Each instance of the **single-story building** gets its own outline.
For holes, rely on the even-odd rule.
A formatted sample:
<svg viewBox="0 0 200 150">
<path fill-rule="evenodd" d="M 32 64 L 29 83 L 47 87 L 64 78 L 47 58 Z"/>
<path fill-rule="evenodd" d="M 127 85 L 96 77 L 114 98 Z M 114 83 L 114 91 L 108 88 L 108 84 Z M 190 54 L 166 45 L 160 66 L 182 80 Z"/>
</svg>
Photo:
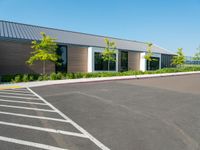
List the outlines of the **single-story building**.
<svg viewBox="0 0 200 150">
<path fill-rule="evenodd" d="M 105 46 L 104 38 L 108 38 L 109 40 L 114 41 L 118 50 L 115 56 L 117 61 L 110 63 L 110 70 L 113 71 L 137 70 L 141 70 L 143 71 L 147 70 L 147 61 L 143 58 L 146 52 L 147 46 L 146 42 L 142 42 L 102 36 L 75 32 L 57 29 L 33 25 L 29 25 L 20 23 L 4 21 L 0 21 L 0 75 L 32 73 L 42 73 L 42 66 L 40 61 L 31 66 L 29 66 L 26 62 L 30 56 L 30 52 L 32 52 L 31 45 L 31 41 L 41 39 L 41 31 L 52 37 L 57 39 L 56 41 L 59 47 L 58 52 L 62 59 L 62 66 L 57 66 L 50 62 L 47 63 L 46 70 L 48 72 L 56 71 L 59 72 L 87 72 L 104 71 L 108 71 L 108 66 L 107 62 L 104 62 L 101 55 L 106 45 Z M 153 56 L 158 61 L 151 62 L 151 69 L 157 69 L 171 66 L 171 60 L 174 54 L 171 52 L 154 44 L 152 48 Z"/>
</svg>

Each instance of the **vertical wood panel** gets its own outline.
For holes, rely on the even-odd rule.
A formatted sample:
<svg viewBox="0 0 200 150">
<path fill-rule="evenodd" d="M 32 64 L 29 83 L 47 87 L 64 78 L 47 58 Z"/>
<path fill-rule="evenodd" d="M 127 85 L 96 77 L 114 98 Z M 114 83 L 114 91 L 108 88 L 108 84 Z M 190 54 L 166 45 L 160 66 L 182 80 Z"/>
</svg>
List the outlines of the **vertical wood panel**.
<svg viewBox="0 0 200 150">
<path fill-rule="evenodd" d="M 128 66 L 129 70 L 140 70 L 140 53 L 138 52 L 133 52 L 129 51 L 128 54 Z"/>
<path fill-rule="evenodd" d="M 68 72 L 87 72 L 88 68 L 87 70 L 88 64 L 88 48 L 86 47 L 70 46 L 68 48 Z"/>
<path fill-rule="evenodd" d="M 39 62 L 37 62 L 31 66 L 29 66 L 26 62 L 30 56 L 30 52 L 34 50 L 31 49 L 31 44 L 29 43 L 24 43 L 5 41 L 0 41 L 0 75 L 14 74 L 18 74 L 37 73 L 42 73 L 42 63 L 38 61 Z M 53 71 L 55 71 L 55 66 L 53 63 L 49 62 L 47 62 L 46 67 L 46 72 L 49 73 Z"/>
<path fill-rule="evenodd" d="M 118 71 L 121 71 L 121 50 L 119 50 L 118 53 Z"/>
</svg>

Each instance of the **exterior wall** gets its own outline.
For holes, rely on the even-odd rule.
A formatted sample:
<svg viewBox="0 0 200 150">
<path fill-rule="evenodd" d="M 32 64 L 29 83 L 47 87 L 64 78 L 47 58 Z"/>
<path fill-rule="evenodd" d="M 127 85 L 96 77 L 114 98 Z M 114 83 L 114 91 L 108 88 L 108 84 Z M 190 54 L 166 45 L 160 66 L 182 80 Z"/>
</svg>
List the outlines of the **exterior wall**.
<svg viewBox="0 0 200 150">
<path fill-rule="evenodd" d="M 88 47 L 88 68 L 87 72 L 93 72 L 93 64 L 94 62 L 93 61 L 93 56 L 94 58 L 93 53 L 92 47 Z"/>
<path fill-rule="evenodd" d="M 118 53 L 118 71 L 121 71 L 121 50 L 119 50 Z"/>
<path fill-rule="evenodd" d="M 68 46 L 68 72 L 87 72 L 88 70 L 88 48 L 86 47 L 72 46 Z"/>
<path fill-rule="evenodd" d="M 30 43 L 25 43 L 6 41 L 0 41 L 0 75 L 16 74 L 37 73 L 39 74 L 42 73 L 42 63 L 39 61 L 35 63 L 31 66 L 27 65 L 26 62 L 30 56 L 30 52 L 32 52 L 31 46 Z M 71 46 L 72 45 L 68 46 L 68 72 L 94 72 L 94 52 L 102 52 L 104 48 L 92 47 L 87 48 L 89 47 Z M 146 69 L 146 61 L 144 58 L 145 52 L 141 53 L 132 51 L 128 51 L 128 68 L 132 70 L 140 70 L 145 71 Z M 165 60 L 164 62 L 164 57 L 172 58 L 172 55 L 167 55 L 154 53 L 153 57 L 159 57 L 160 59 L 160 67 L 161 69 L 161 64 L 162 62 L 162 67 L 165 67 L 169 65 L 169 60 L 167 65 Z M 116 71 L 120 70 L 121 66 L 121 51 L 119 50 L 116 55 Z M 46 72 L 49 73 L 55 71 L 55 66 L 52 62 L 47 62 L 46 65 Z"/>
<path fill-rule="evenodd" d="M 146 71 L 146 61 L 144 57 L 145 56 L 145 52 L 141 53 L 140 54 L 140 71 Z"/>
<path fill-rule="evenodd" d="M 128 51 L 128 66 L 129 70 L 140 70 L 140 53 L 138 52 Z"/>
<path fill-rule="evenodd" d="M 27 65 L 26 62 L 28 59 L 30 55 L 31 50 L 32 51 L 30 43 L 24 43 L 5 41 L 0 41 L 0 75 L 16 74 L 35 73 L 42 73 L 42 64 L 41 62 L 37 62 L 31 66 Z M 48 73 L 55 70 L 55 66 L 53 63 L 49 62 L 47 62 L 46 65 L 46 72 Z"/>
</svg>

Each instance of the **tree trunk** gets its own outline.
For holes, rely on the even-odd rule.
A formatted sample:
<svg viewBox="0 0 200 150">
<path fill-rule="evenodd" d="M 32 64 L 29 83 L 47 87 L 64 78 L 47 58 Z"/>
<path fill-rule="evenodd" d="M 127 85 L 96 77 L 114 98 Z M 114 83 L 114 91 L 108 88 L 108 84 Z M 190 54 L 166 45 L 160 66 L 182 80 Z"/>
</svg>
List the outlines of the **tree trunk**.
<svg viewBox="0 0 200 150">
<path fill-rule="evenodd" d="M 47 62 L 43 61 L 43 75 L 47 74 L 46 73 L 46 63 Z"/>
<path fill-rule="evenodd" d="M 110 71 L 110 61 L 108 59 L 108 71 Z"/>
<path fill-rule="evenodd" d="M 146 70 L 150 70 L 150 61 L 148 61 L 148 69 Z"/>
</svg>

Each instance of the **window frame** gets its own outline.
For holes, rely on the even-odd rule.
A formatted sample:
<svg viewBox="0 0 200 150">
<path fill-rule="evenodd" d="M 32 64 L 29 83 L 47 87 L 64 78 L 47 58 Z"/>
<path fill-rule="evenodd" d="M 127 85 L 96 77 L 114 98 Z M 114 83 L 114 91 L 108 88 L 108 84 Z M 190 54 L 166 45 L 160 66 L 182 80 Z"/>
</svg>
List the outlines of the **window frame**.
<svg viewBox="0 0 200 150">
<path fill-rule="evenodd" d="M 108 70 L 110 71 L 106 70 L 95 70 L 95 52 L 98 52 L 103 53 L 104 48 L 103 50 L 103 48 L 93 47 L 92 48 L 92 72 L 118 72 L 118 49 L 116 52 L 116 57 L 115 66 L 115 70 Z"/>
</svg>

